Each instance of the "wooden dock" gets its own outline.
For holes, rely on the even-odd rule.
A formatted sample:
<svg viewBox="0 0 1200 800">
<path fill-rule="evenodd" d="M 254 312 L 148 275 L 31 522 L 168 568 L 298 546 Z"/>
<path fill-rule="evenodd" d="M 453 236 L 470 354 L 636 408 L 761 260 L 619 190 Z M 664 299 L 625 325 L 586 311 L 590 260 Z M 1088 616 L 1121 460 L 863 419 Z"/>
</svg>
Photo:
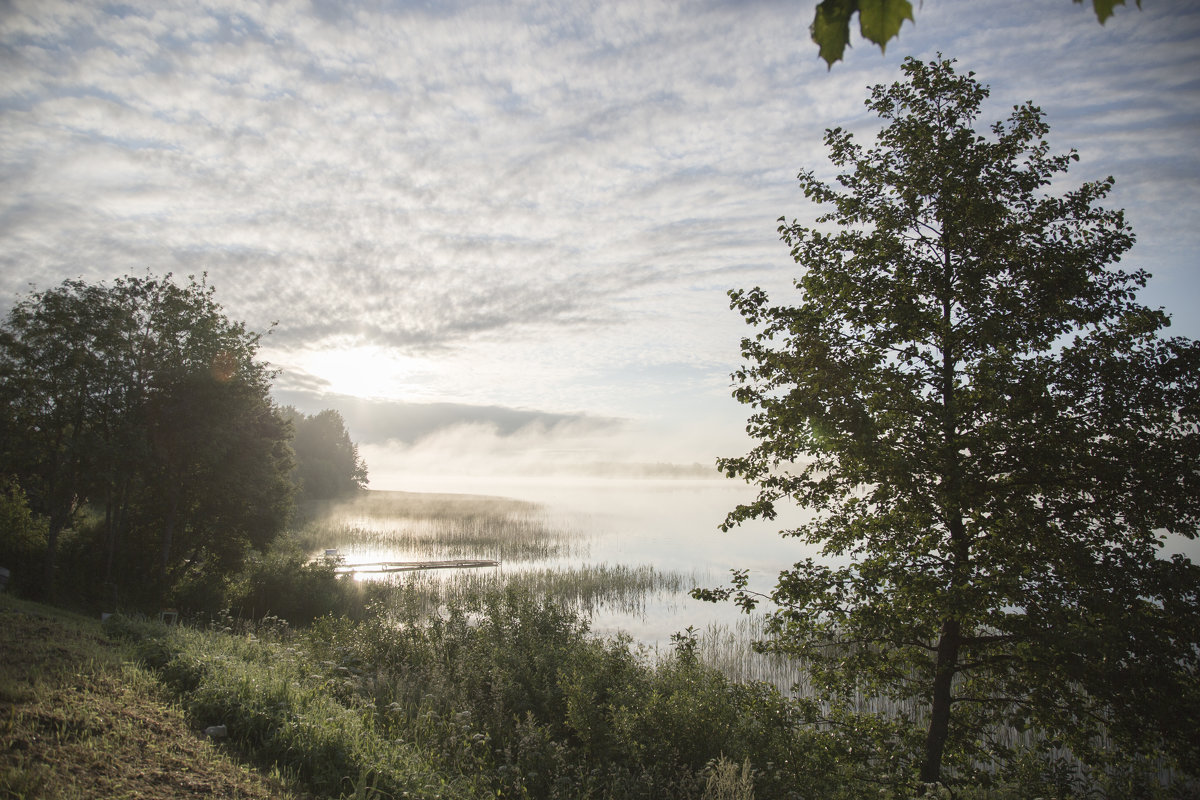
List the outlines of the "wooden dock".
<svg viewBox="0 0 1200 800">
<path fill-rule="evenodd" d="M 429 561 L 397 561 L 375 562 L 339 565 L 335 571 L 340 574 L 348 574 L 363 573 L 370 574 L 401 572 L 438 569 L 497 567 L 500 562 L 496 560 L 478 559 L 446 559 Z"/>
</svg>

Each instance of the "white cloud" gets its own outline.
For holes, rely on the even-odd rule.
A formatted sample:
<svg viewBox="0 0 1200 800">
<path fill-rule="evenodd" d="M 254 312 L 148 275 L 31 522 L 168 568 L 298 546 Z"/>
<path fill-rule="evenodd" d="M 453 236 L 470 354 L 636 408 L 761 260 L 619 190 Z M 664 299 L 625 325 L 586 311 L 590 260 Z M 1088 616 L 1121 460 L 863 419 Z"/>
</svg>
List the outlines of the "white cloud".
<svg viewBox="0 0 1200 800">
<path fill-rule="evenodd" d="M 884 55 L 857 40 L 846 61 L 827 71 L 807 39 L 808 10 L 783 3 L 657 3 L 465 2 L 420 9 L 403 3 L 149 2 L 113 9 L 85 2 L 9 3 L 0 28 L 0 305 L 32 279 L 44 286 L 74 275 L 97 279 L 146 270 L 207 271 L 229 313 L 260 329 L 278 318 L 269 357 L 299 367 L 307 351 L 373 345 L 425 364 L 418 398 L 660 421 L 682 407 L 695 419 L 727 419 L 727 374 L 736 364 L 741 324 L 725 304 L 724 289 L 759 283 L 783 292 L 794 269 L 774 234 L 777 216 L 812 218 L 793 180 L 802 167 L 832 177 L 821 142 L 822 129 L 839 124 L 866 137 L 877 125 L 863 110 L 866 85 L 895 80 L 902 55 L 952 54 L 994 86 L 993 115 L 1029 98 L 1046 108 L 1057 149 L 1080 148 L 1077 179 L 1117 175 L 1115 203 L 1127 205 L 1141 240 L 1134 257 L 1165 278 L 1157 296 L 1179 315 L 1200 303 L 1192 253 L 1199 247 L 1200 156 L 1193 144 L 1200 125 L 1200 12 L 1155 6 L 1120 12 L 1103 28 L 1069 0 L 1024 0 L 1001 11 L 964 1 L 926 4 Z M 1200 333 L 1200 323 L 1184 320 L 1183 332 Z"/>
</svg>

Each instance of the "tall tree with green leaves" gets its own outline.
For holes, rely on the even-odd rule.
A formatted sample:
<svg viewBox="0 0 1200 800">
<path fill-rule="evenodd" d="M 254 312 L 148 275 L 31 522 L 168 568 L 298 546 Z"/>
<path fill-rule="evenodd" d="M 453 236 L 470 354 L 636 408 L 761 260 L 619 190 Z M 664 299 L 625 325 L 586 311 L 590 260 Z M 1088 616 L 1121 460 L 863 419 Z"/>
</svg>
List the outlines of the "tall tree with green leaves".
<svg viewBox="0 0 1200 800">
<path fill-rule="evenodd" d="M 781 235 L 801 269 L 796 305 L 772 305 L 763 289 L 731 291 L 732 304 L 757 331 L 742 343 L 746 363 L 735 375 L 737 399 L 753 408 L 747 429 L 758 442 L 747 456 L 719 460 L 722 471 L 758 485 L 758 498 L 728 514 L 725 530 L 751 518 L 773 519 L 781 502 L 811 510 L 813 521 L 783 533 L 821 547 L 823 559 L 797 562 L 768 594 L 751 591 L 744 571 L 727 588 L 696 593 L 709 600 L 733 597 L 745 608 L 773 600 L 764 648 L 800 657 L 833 717 L 852 707 L 856 694 L 887 699 L 903 710 L 876 722 L 895 779 L 949 784 L 990 780 L 1019 755 L 1010 732 L 1034 729 L 1041 759 L 1062 745 L 1085 764 L 1108 766 L 1092 776 L 1116 781 L 1114 759 L 1164 756 L 1186 766 L 1200 761 L 1200 568 L 1182 556 L 1160 557 L 1165 534 L 1194 538 L 1200 526 L 1200 343 L 1163 334 L 1169 318 L 1136 302 L 1148 274 L 1116 266 L 1135 240 L 1122 212 L 1099 205 L 1114 184 L 1111 177 L 1056 195 L 1047 189 L 1078 156 L 1050 153 L 1042 112 L 1026 103 L 984 132 L 975 129 L 988 89 L 947 61 L 907 60 L 900 83 L 874 87 L 866 104 L 884 120 L 874 147 L 864 148 L 841 128 L 825 133 L 837 185 L 805 172 L 798 177 L 806 197 L 824 209 L 813 229 L 781 218 Z"/>
<path fill-rule="evenodd" d="M 0 471 L 15 475 L 33 510 L 48 519 L 44 588 L 53 593 L 58 538 L 84 503 L 103 509 L 105 524 L 105 580 L 112 578 L 120 541 L 126 542 L 123 563 L 138 570 L 138 582 L 157 571 L 159 592 L 167 592 L 174 574 L 199 569 L 225 570 L 234 567 L 249 546 L 261 546 L 282 528 L 291 506 L 289 428 L 269 399 L 271 369 L 256 359 L 260 335 L 229 319 L 216 301 L 214 288 L 201 279 L 177 283 L 175 279 L 125 276 L 107 285 L 73 280 L 20 299 L 0 325 Z"/>
<path fill-rule="evenodd" d="M 223 375 L 207 370 L 179 375 L 153 394 L 146 409 L 152 454 L 138 504 L 158 521 L 158 573 L 163 586 L 175 585 L 186 574 L 191 582 L 218 581 L 238 569 L 248 549 L 264 550 L 282 528 L 290 515 L 293 489 L 288 477 L 294 460 L 288 443 L 290 428 L 268 397 L 269 386 L 248 376 Z"/>
<path fill-rule="evenodd" d="M 4 470 L 17 476 L 33 507 L 48 520 L 43 581 L 45 594 L 52 595 L 59 537 L 71 521 L 97 468 L 98 440 L 97 419 L 107 414 L 106 404 L 114 397 L 110 364 L 121 321 L 104 288 L 68 280 L 59 287 L 34 295 L 14 306 L 0 330 L 0 399 L 3 403 L 3 416 L 0 420 L 0 452 Z"/>
</svg>

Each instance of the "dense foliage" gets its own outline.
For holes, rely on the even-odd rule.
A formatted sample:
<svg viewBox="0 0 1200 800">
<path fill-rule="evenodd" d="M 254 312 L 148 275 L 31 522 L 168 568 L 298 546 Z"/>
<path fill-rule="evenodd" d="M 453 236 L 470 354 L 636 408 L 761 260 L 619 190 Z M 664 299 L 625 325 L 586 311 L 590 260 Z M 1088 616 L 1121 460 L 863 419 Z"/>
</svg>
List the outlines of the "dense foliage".
<svg viewBox="0 0 1200 800">
<path fill-rule="evenodd" d="M 1196 537 L 1200 515 L 1200 343 L 1161 335 L 1169 320 L 1134 299 L 1147 275 L 1113 266 L 1134 240 L 1121 212 L 1100 207 L 1112 178 L 1055 195 L 1044 193 L 1077 156 L 1050 154 L 1041 110 L 1022 104 L 984 135 L 974 128 L 988 90 L 947 61 L 906 60 L 903 82 L 874 88 L 867 103 L 885 122 L 874 148 L 864 149 L 840 128 L 826 134 L 840 189 L 801 173 L 805 196 L 826 209 L 816 230 L 782 220 L 780 231 L 802 271 L 797 305 L 771 305 L 762 289 L 731 292 L 733 305 L 758 332 L 742 342 L 747 365 L 736 374 L 736 398 L 754 408 L 747 430 L 759 441 L 746 457 L 722 459 L 721 468 L 758 485 L 758 499 L 731 512 L 726 528 L 753 517 L 774 518 L 776 503 L 794 502 L 814 512 L 814 521 L 784 533 L 823 547 L 824 560 L 800 562 L 778 577 L 768 648 L 802 658 L 827 706 L 821 717 L 832 722 L 854 718 L 860 696 L 883 698 L 906 710 L 875 720 L 876 769 L 911 782 L 985 786 L 1021 763 L 1083 763 L 1093 771 L 1082 783 L 1136 783 L 1164 763 L 1195 767 L 1200 758 L 1200 568 L 1183 557 L 1159 557 L 1165 533 Z M 698 593 L 710 599 L 734 596 L 749 609 L 759 601 L 742 572 L 731 588 Z"/>
<path fill-rule="evenodd" d="M 352 495 L 365 488 L 368 482 L 367 467 L 359 455 L 357 445 L 351 440 L 340 412 L 332 409 L 326 409 L 314 415 L 306 415 L 291 407 L 284 407 L 281 413 L 291 422 L 293 429 L 292 445 L 295 456 L 294 480 L 301 495 L 307 500 L 328 500 Z"/>
<path fill-rule="evenodd" d="M 45 555 L 47 528 L 45 519 L 36 517 L 29 507 L 25 494 L 14 477 L 8 476 L 0 485 L 0 565 L 10 571 L 10 579 L 4 588 L 11 594 L 30 594 L 40 585 L 41 567 Z"/>
<path fill-rule="evenodd" d="M 41 588 L 49 595 L 61 576 L 60 549 L 70 549 L 69 583 L 75 599 L 111 603 L 116 590 L 128 598 L 167 600 L 179 586 L 218 582 L 241 566 L 248 551 L 265 547 L 284 526 L 291 508 L 291 430 L 269 398 L 271 371 L 256 358 L 259 336 L 227 318 L 204 281 L 149 277 L 124 277 L 108 285 L 73 280 L 20 299 L 0 326 L 0 473 L 15 481 L 6 500 L 10 508 L 22 501 L 45 526 Z M 27 566 L 28 535 L 19 542 L 4 531 L 3 555 Z"/>
<path fill-rule="evenodd" d="M 143 659 L 155 668 L 198 726 L 225 725 L 232 742 L 263 763 L 298 775 L 321 796 L 340 797 L 370 788 L 386 797 L 495 798 L 747 798 L 854 797 L 863 787 L 843 786 L 838 759 L 846 752 L 828 747 L 827 737 L 801 725 L 795 704 L 764 684 L 736 685 L 697 661 L 685 636 L 676 652 L 658 661 L 635 653 L 628 640 L 590 637 L 585 621 L 551 601 L 511 592 L 478 596 L 430 618 L 403 600 L 359 623 L 329 616 L 303 632 L 273 620 L 252 627 L 220 616 L 209 630 L 173 629 L 114 620 L 112 633 L 139 639 Z"/>
</svg>

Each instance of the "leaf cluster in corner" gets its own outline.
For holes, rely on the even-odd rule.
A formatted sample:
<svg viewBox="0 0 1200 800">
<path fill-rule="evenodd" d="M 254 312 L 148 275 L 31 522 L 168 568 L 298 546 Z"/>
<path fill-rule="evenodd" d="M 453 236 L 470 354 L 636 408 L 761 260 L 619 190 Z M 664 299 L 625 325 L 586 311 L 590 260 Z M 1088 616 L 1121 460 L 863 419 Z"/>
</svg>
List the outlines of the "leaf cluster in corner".
<svg viewBox="0 0 1200 800">
<path fill-rule="evenodd" d="M 811 39 L 819 46 L 819 54 L 829 67 L 844 57 L 844 51 L 849 43 L 851 19 L 856 12 L 859 16 L 860 32 L 865 39 L 878 45 L 883 52 L 888 42 L 898 36 L 904 19 L 915 23 L 910 0 L 823 0 L 817 6 L 815 16 L 810 28 Z M 1102 24 L 1113 15 L 1115 7 L 1125 4 L 1125 0 L 1091 0 L 1098 21 Z M 1137 7 L 1141 9 L 1141 0 L 1135 0 Z M 1074 0 L 1078 5 L 1084 0 Z"/>
<path fill-rule="evenodd" d="M 906 0 L 825 0 L 818 4 L 810 32 L 813 40 L 819 47 L 819 53 L 829 67 L 842 58 L 849 41 L 851 17 L 858 12 L 861 35 L 885 51 L 887 42 L 896 37 L 904 20 L 914 21 L 911 3 Z"/>
<path fill-rule="evenodd" d="M 1107 19 L 1113 15 L 1116 6 L 1123 6 L 1126 0 L 1092 0 L 1092 4 L 1098 20 L 1103 25 Z M 1141 9 L 1141 0 L 1135 0 L 1137 7 Z M 1074 0 L 1075 3 L 1082 4 L 1083 0 Z"/>
</svg>

